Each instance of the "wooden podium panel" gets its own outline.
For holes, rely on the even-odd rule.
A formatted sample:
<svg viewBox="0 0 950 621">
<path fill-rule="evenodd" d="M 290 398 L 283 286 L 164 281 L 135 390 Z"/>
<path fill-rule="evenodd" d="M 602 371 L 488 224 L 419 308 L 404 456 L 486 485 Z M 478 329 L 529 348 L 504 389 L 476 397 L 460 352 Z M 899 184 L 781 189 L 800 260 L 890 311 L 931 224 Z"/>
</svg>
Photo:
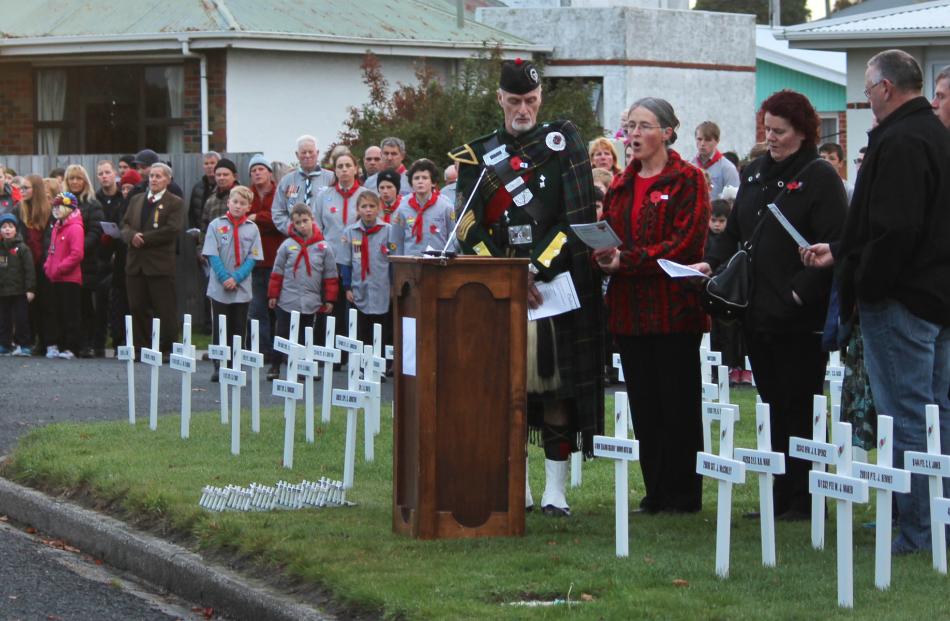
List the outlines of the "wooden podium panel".
<svg viewBox="0 0 950 621">
<path fill-rule="evenodd" d="M 526 400 L 527 260 L 468 257 L 449 259 L 393 257 L 395 374 L 393 531 L 424 539 L 522 535 L 524 531 Z M 404 318 L 415 325 L 415 347 L 404 341 Z M 407 373 L 406 346 L 415 351 L 415 375 Z"/>
</svg>

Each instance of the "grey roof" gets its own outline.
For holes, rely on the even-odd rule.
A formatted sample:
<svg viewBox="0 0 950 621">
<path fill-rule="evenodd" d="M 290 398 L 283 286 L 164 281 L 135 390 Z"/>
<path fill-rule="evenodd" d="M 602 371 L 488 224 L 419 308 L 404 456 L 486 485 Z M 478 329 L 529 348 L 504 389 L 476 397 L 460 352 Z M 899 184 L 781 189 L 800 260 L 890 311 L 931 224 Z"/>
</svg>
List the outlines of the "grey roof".
<svg viewBox="0 0 950 621">
<path fill-rule="evenodd" d="M 865 13 L 897 8 L 903 7 L 925 1 L 926 0 L 863 0 L 863 1 L 832 13 L 829 18 L 836 18 L 853 17 Z"/>
<path fill-rule="evenodd" d="M 131 38 L 179 33 L 192 35 L 232 33 L 236 36 L 265 35 L 271 37 L 284 36 L 296 39 L 416 45 L 440 44 L 481 46 L 485 42 L 521 49 L 534 46 L 529 42 L 504 32 L 473 21 L 466 21 L 464 28 L 458 28 L 453 3 L 449 0 L 138 0 L 131 2 L 117 2 L 113 0 L 30 0 L 1 10 L 0 33 L 10 44 L 23 39 L 38 40 L 54 38 L 89 37 Z M 13 4 L 12 0 L 1 0 L 0 5 Z"/>
<path fill-rule="evenodd" d="M 891 44 L 892 40 L 905 41 L 909 44 L 916 40 L 926 41 L 932 44 L 934 39 L 950 37 L 950 0 L 938 0 L 929 2 L 902 4 L 897 7 L 842 17 L 835 17 L 786 28 L 776 37 L 786 39 L 793 43 L 829 43 L 846 41 L 876 46 Z"/>
</svg>

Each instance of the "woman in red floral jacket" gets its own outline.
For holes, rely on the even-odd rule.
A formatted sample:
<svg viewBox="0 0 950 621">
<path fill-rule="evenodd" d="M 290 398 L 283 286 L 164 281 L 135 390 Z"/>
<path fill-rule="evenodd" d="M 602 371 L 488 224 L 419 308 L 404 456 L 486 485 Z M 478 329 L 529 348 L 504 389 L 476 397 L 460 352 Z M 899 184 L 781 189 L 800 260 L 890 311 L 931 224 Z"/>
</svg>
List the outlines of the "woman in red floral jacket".
<svg viewBox="0 0 950 621">
<path fill-rule="evenodd" d="M 699 349 L 702 333 L 708 329 L 707 318 L 699 303 L 697 287 L 682 279 L 671 279 L 657 266 L 660 258 L 684 264 L 696 263 L 702 258 L 710 214 L 709 192 L 702 172 L 682 159 L 670 146 L 675 140 L 679 123 L 671 105 L 663 99 L 645 98 L 633 103 L 624 129 L 635 156 L 621 176 L 615 179 L 606 197 L 604 217 L 622 240 L 622 247 L 595 252 L 594 257 L 603 271 L 612 275 L 607 293 L 608 325 L 618 343 L 636 435 L 640 443 L 640 461 L 647 493 L 639 505 L 643 512 L 693 512 L 701 510 L 701 477 L 695 473 L 695 455 L 702 447 L 701 388 Z"/>
</svg>

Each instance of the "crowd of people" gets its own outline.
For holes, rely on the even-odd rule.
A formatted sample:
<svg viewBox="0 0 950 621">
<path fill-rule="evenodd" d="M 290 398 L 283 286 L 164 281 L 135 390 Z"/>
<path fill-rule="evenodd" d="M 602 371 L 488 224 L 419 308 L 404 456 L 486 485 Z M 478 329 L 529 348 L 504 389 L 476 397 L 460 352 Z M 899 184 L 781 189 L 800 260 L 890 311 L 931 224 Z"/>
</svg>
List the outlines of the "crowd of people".
<svg viewBox="0 0 950 621">
<path fill-rule="evenodd" d="M 458 248 L 462 253 L 529 258 L 529 307 L 543 302 L 535 285 L 567 271 L 577 287 L 581 309 L 528 324 L 528 419 L 545 451 L 547 483 L 541 506 L 548 515 L 570 515 L 564 489 L 567 455 L 579 449 L 590 457 L 592 436 L 603 431 L 603 391 L 609 350 L 621 353 L 646 489 L 640 511 L 696 512 L 701 508 L 701 480 L 692 466 L 702 441 L 699 343 L 711 326 L 714 349 L 721 350 L 733 384 L 755 381 L 763 400 L 771 405 L 773 449 L 787 452 L 790 436 L 809 436 L 812 395 L 822 393 L 828 350 L 844 349 L 849 372 L 841 417 L 866 431 L 875 410 L 895 417 L 895 460 L 900 467 L 905 449 L 924 449 L 924 404 L 940 404 L 942 442 L 950 444 L 950 178 L 950 67 L 937 76 L 934 102 L 923 99 L 921 68 L 908 53 L 889 49 L 868 62 L 865 93 L 875 118 L 854 184 L 845 179 L 845 152 L 836 142 L 821 143 L 819 117 L 806 96 L 786 89 L 767 98 L 759 109 L 766 139 L 743 160 L 718 150 L 721 129 L 710 120 L 695 127 L 696 157 L 688 161 L 673 149 L 680 123 L 670 102 L 654 97 L 640 98 L 624 113 L 616 140 L 602 137 L 584 144 L 571 122 L 538 123 L 542 85 L 533 64 L 519 60 L 504 63 L 497 100 L 506 118 L 503 127 L 450 153 L 453 164 L 442 172 L 426 157 L 405 165 L 406 144 L 394 136 L 366 149 L 360 159 L 345 146 L 333 149 L 322 168 L 317 138 L 304 134 L 296 142 L 292 169 L 255 155 L 245 172 L 215 152 L 204 154 L 204 174 L 186 199 L 171 170 L 152 150 L 96 166 L 97 191 L 83 166 L 21 177 L 8 170 L 0 201 L 0 353 L 66 358 L 104 356 L 108 335 L 115 346 L 124 340 L 122 315 L 132 313 L 136 347 L 148 346 L 151 316 L 162 317 L 161 350 L 167 354 L 178 331 L 174 282 L 176 245 L 191 238 L 199 246 L 212 323 L 225 316 L 228 338 L 245 332 L 248 318 L 258 319 L 271 380 L 279 374 L 282 357 L 269 349 L 274 334 L 287 335 L 292 310 L 319 332 L 322 318 L 358 309 L 360 339 L 369 340 L 373 323 L 383 323 L 386 341 L 392 340 L 389 255 L 416 255 L 446 246 L 458 218 Z M 670 279 L 656 261 L 669 259 L 711 275 L 741 247 L 750 253 L 753 287 L 742 323 L 711 321 L 701 305 L 698 279 Z M 930 547 L 927 486 L 915 477 L 912 494 L 899 495 L 900 531 L 894 550 L 904 552 Z M 780 519 L 806 519 L 810 513 L 807 464 L 793 458 L 775 486 L 775 507 Z M 620 247 L 590 251 L 571 233 L 570 224 L 606 219 L 621 240 Z M 777 208 L 810 245 L 801 249 L 769 209 Z"/>
</svg>

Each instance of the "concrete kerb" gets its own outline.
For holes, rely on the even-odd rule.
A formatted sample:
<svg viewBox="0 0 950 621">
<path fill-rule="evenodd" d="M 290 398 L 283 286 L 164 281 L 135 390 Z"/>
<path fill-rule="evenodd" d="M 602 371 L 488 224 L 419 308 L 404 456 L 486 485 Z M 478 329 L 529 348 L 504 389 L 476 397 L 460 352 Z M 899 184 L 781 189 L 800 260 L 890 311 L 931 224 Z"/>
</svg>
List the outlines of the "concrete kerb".
<svg viewBox="0 0 950 621">
<path fill-rule="evenodd" d="M 29 525 L 44 533 L 63 540 L 112 566 L 132 573 L 187 600 L 215 608 L 230 618 L 271 621 L 324 621 L 336 618 L 302 603 L 289 601 L 290 596 L 273 591 L 270 587 L 204 560 L 200 555 L 137 530 L 111 517 L 0 478 L 0 514 L 5 514 L 15 521 Z"/>
</svg>

